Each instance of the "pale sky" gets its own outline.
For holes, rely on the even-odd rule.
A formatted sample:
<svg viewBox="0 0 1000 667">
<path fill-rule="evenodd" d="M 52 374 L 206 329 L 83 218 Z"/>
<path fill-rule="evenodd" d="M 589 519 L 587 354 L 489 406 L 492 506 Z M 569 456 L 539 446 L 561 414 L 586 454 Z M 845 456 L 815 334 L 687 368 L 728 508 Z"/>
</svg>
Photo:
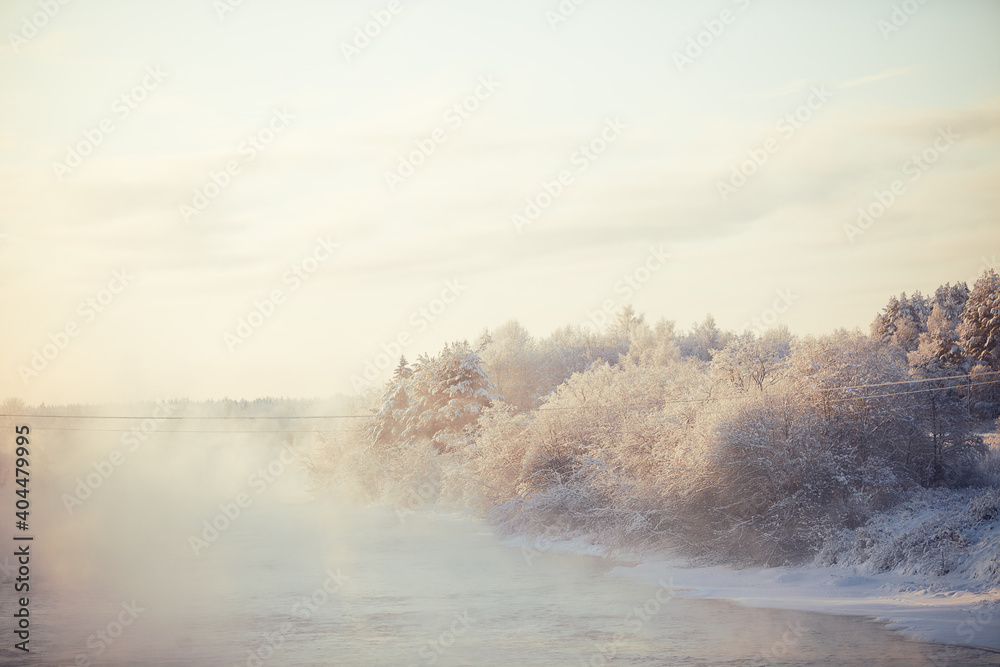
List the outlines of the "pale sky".
<svg viewBox="0 0 1000 667">
<path fill-rule="evenodd" d="M 350 379 L 402 334 L 409 359 L 516 318 L 537 335 L 584 321 L 607 300 L 614 309 L 630 302 L 652 322 L 664 316 L 686 329 L 711 311 L 722 328 L 739 329 L 772 306 L 780 290 L 794 298 L 777 320 L 800 334 L 867 326 L 890 295 L 975 277 L 1000 254 L 1000 2 L 963 0 L 925 3 L 890 30 L 894 2 L 586 0 L 566 21 L 554 21 L 558 0 L 320 2 L 245 0 L 228 13 L 212 0 L 69 2 L 48 18 L 37 1 L 7 0 L 0 6 L 0 332 L 0 394 L 33 402 L 89 402 L 185 397 L 325 396 L 352 390 Z M 395 189 L 385 178 L 419 143 L 435 149 Z M 282 293 L 272 313 L 236 345 L 237 326 L 277 289 Z M 896 200 L 860 234 L 844 232 L 878 193 Z M 768 159 L 723 199 L 719 187 L 751 153 Z M 389 22 L 348 60 L 343 50 L 374 13 Z M 214 175 L 227 185 L 196 215 L 182 215 Z M 549 206 L 519 231 L 511 218 L 537 199 Z M 700 38 L 705 47 L 680 67 L 675 56 Z M 922 169 L 907 162 L 924 152 L 933 162 Z M 578 151 L 593 142 L 592 159 Z"/>
</svg>

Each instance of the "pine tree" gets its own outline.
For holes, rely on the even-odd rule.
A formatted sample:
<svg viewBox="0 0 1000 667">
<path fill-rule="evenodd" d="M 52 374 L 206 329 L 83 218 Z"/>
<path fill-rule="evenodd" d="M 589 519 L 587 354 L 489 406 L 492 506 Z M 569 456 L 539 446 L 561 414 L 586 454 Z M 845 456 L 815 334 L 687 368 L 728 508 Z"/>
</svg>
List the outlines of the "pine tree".
<svg viewBox="0 0 1000 667">
<path fill-rule="evenodd" d="M 972 412 L 980 418 L 991 419 L 1000 415 L 1000 375 L 996 374 L 1000 369 L 1000 278 L 991 268 L 976 282 L 968 298 L 958 330 L 961 345 L 972 362 L 969 404 Z"/>
<path fill-rule="evenodd" d="M 931 310 L 931 302 L 918 291 L 908 298 L 905 292 L 898 297 L 893 296 L 881 313 L 877 314 L 871 326 L 871 334 L 874 338 L 897 345 L 907 352 L 915 350 L 919 344 L 919 336 L 926 331 L 926 322 Z"/>
<path fill-rule="evenodd" d="M 722 350 L 733 336 L 727 332 L 723 332 L 719 329 L 713 316 L 709 313 L 701 324 L 695 326 L 690 333 L 683 337 L 680 343 L 680 349 L 683 356 L 693 356 L 707 362 L 711 360 L 711 354 L 713 350 Z"/>
<path fill-rule="evenodd" d="M 401 356 L 399 363 L 393 373 L 393 381 L 402 382 L 412 377 L 413 373 L 409 366 L 405 356 Z"/>
<path fill-rule="evenodd" d="M 959 317 L 949 317 L 950 307 L 939 302 L 935 304 L 927 323 L 927 332 L 920 335 L 918 349 L 908 355 L 911 366 L 923 368 L 935 375 L 953 375 L 969 372 L 968 358 L 961 343 L 957 328 L 960 322 Z"/>
<path fill-rule="evenodd" d="M 384 393 L 370 429 L 371 441 L 378 445 L 408 446 L 418 440 L 425 439 L 432 441 L 439 451 L 445 451 L 467 426 L 473 425 L 483 411 L 498 399 L 496 388 L 484 369 L 480 355 L 465 342 L 446 345 L 439 357 L 421 355 L 412 371 L 402 358 Z"/>
<path fill-rule="evenodd" d="M 990 268 L 975 284 L 966 302 L 959 331 L 964 349 L 971 358 L 986 365 L 991 370 L 1000 370 L 1000 277 Z"/>
<path fill-rule="evenodd" d="M 402 436 L 405 429 L 403 421 L 410 402 L 407 392 L 409 381 L 413 374 L 407 363 L 405 356 L 401 356 L 399 364 L 393 373 L 392 379 L 388 382 L 380 402 L 380 406 L 375 415 L 370 430 L 370 436 L 373 443 L 380 445 L 388 444 L 397 440 Z"/>
<path fill-rule="evenodd" d="M 936 290 L 935 295 L 933 299 L 932 306 L 936 306 L 943 310 L 943 315 L 948 321 L 956 324 L 960 322 L 963 313 L 970 294 L 970 291 L 965 282 L 960 282 L 953 286 L 949 282 L 941 286 Z"/>
</svg>

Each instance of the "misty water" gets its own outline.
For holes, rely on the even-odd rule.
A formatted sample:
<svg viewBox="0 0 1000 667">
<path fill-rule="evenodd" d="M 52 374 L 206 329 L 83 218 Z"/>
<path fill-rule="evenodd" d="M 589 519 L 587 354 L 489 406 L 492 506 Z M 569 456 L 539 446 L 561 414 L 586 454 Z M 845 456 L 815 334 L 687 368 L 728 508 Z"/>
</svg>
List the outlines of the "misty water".
<svg viewBox="0 0 1000 667">
<path fill-rule="evenodd" d="M 95 435 L 91 441 L 46 449 L 38 464 L 51 470 L 36 501 L 40 524 L 32 549 L 32 629 L 30 657 L 13 653 L 6 641 L 0 659 L 10 665 L 496 665 L 841 664 L 895 665 L 996 664 L 997 654 L 912 642 L 871 619 L 741 607 L 726 602 L 675 598 L 665 590 L 608 576 L 615 563 L 601 558 L 543 551 L 535 553 L 504 545 L 485 523 L 463 514 L 422 511 L 404 516 L 391 509 L 349 507 L 311 498 L 299 462 L 290 463 L 263 485 L 251 475 L 279 459 L 283 443 L 252 439 L 164 436 L 131 454 L 70 514 L 63 495 L 110 450 Z M 244 491 L 252 502 L 212 541 L 195 552 L 189 539 Z M 13 602 L 5 592 L 0 611 L 9 619 Z"/>
</svg>

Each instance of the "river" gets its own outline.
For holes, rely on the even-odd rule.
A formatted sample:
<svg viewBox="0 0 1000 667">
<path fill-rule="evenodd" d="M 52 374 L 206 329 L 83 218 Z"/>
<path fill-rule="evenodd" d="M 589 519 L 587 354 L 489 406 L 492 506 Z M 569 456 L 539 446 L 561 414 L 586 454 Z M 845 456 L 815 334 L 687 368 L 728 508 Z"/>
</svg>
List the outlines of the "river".
<svg viewBox="0 0 1000 667">
<path fill-rule="evenodd" d="M 41 665 L 452 665 L 892 665 L 997 664 L 997 654 L 914 642 L 870 619 L 736 606 L 726 602 L 675 597 L 668 587 L 644 586 L 606 575 L 615 563 L 596 557 L 506 547 L 484 523 L 464 515 L 421 511 L 407 516 L 385 509 L 343 507 L 313 500 L 301 490 L 302 476 L 294 470 L 264 487 L 248 485 L 247 468 L 230 464 L 186 478 L 164 460 L 126 463 L 71 514 L 59 494 L 73 487 L 73 472 L 54 479 L 54 491 L 38 499 L 39 511 L 50 514 L 48 526 L 32 543 L 31 654 L 15 652 L 8 632 L 0 656 L 6 664 Z M 1 611 L 8 624 L 14 609 L 7 581 Z M 204 521 L 215 522 L 222 530 L 206 532 Z M 251 502 L 235 513 L 242 492 Z M 221 475 L 230 482 L 203 488 Z"/>
</svg>

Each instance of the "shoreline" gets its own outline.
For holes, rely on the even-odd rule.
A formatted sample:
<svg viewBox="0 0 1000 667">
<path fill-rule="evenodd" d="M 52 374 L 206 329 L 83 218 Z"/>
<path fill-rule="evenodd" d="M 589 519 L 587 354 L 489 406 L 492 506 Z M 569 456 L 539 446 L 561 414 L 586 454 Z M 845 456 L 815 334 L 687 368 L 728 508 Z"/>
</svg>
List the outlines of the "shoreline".
<svg viewBox="0 0 1000 667">
<path fill-rule="evenodd" d="M 648 561 L 631 568 L 616 567 L 608 574 L 647 584 L 671 576 L 680 596 L 727 600 L 749 607 L 765 607 L 874 618 L 890 628 L 919 641 L 972 647 L 1000 652 L 1000 597 L 996 590 L 977 591 L 945 586 L 889 573 L 866 575 L 847 568 L 809 566 L 736 570 L 722 566 L 690 568 L 664 561 Z"/>
<path fill-rule="evenodd" d="M 983 650 L 1000 654 L 1000 589 L 970 582 L 939 580 L 890 572 L 866 574 L 849 567 L 813 565 L 738 569 L 722 565 L 692 566 L 666 559 L 615 555 L 600 545 L 581 540 L 551 540 L 542 545 L 529 538 L 514 536 L 500 539 L 506 546 L 530 550 L 535 553 L 552 552 L 605 557 L 612 565 L 606 576 L 619 577 L 639 584 L 656 586 L 660 580 L 668 580 L 678 597 L 724 600 L 741 606 L 871 618 L 915 641 Z"/>
</svg>

